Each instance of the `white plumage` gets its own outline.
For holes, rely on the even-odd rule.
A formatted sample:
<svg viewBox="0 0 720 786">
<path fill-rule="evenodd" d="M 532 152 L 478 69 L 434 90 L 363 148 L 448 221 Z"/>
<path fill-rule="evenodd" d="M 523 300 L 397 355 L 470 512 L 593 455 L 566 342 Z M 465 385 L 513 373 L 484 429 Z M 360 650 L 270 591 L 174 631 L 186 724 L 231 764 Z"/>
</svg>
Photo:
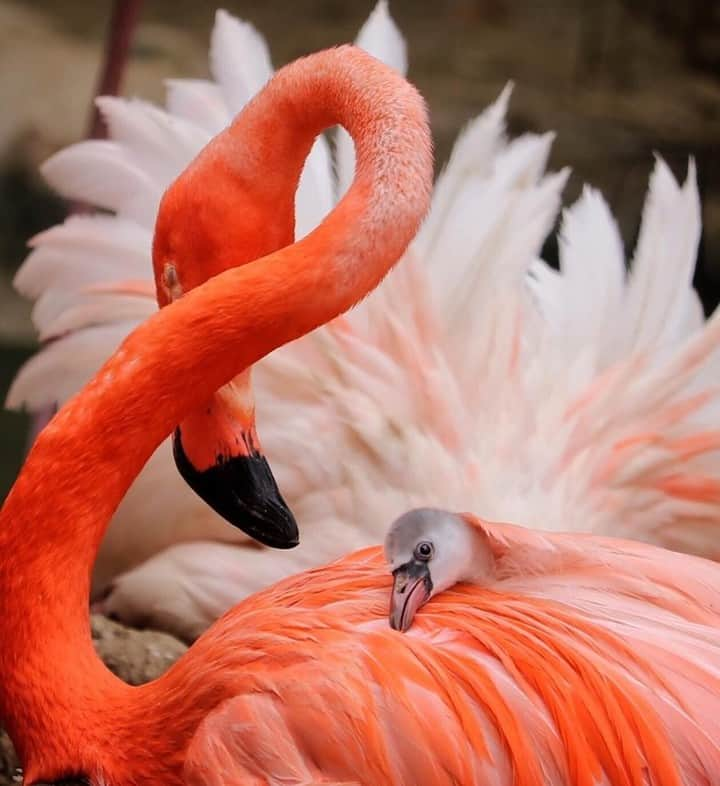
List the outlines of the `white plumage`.
<svg viewBox="0 0 720 786">
<path fill-rule="evenodd" d="M 436 188 L 431 212 L 404 261 L 355 311 L 263 360 L 254 373 L 260 439 L 282 490 L 299 520 L 303 545 L 290 552 L 260 552 L 206 507 L 181 481 L 166 443 L 157 451 L 119 509 L 103 545 L 95 575 L 95 591 L 114 585 L 102 607 L 128 621 L 156 625 L 191 638 L 241 597 L 279 577 L 382 539 L 390 521 L 410 507 L 427 505 L 474 512 L 487 519 L 632 537 L 714 557 L 720 516 L 720 431 L 716 431 L 720 317 L 706 325 L 691 281 L 700 229 L 700 210 L 693 164 L 681 186 L 660 159 L 654 169 L 631 273 L 627 274 L 619 231 L 601 195 L 588 187 L 562 218 L 560 273 L 538 259 L 543 242 L 555 222 L 568 172 L 545 173 L 552 134 L 505 138 L 504 121 L 511 87 L 461 134 Z M 99 105 L 110 126 L 111 140 L 82 142 L 51 157 L 42 172 L 61 194 L 112 210 L 115 216 L 76 216 L 38 236 L 16 279 L 17 289 L 37 302 L 33 316 L 41 337 L 52 340 L 20 371 L 8 395 L 8 406 L 35 409 L 74 394 L 133 327 L 156 308 L 149 253 L 157 204 L 166 186 L 270 77 L 271 66 L 266 43 L 253 27 L 219 11 L 209 56 L 214 81 L 174 80 L 169 83 L 167 111 L 134 100 L 102 99 Z M 333 160 L 325 137 L 317 139 L 297 192 L 298 238 L 319 222 L 349 183 L 354 163 L 352 144 L 341 131 Z M 381 1 L 359 34 L 359 44 L 399 70 L 406 69 L 405 43 Z"/>
</svg>

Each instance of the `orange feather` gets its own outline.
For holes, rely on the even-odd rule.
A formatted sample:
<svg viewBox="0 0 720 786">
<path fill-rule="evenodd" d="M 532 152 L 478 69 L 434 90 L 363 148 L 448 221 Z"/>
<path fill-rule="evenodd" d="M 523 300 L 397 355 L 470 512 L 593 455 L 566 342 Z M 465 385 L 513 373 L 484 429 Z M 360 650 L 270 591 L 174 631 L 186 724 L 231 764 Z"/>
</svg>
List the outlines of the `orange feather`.
<svg viewBox="0 0 720 786">
<path fill-rule="evenodd" d="M 376 547 L 286 580 L 242 603 L 219 620 L 161 679 L 137 689 L 123 684 L 104 667 L 92 649 L 88 620 L 89 568 L 113 510 L 153 450 L 181 418 L 262 355 L 343 311 L 374 286 L 403 252 L 427 208 L 432 171 L 427 121 L 420 96 L 396 73 L 349 46 L 299 61 L 283 70 L 169 190 L 158 221 L 154 258 L 161 267 L 178 254 L 201 254 L 205 242 L 199 234 L 189 249 L 173 246 L 175 221 L 191 222 L 203 202 L 196 186 L 219 168 L 230 150 L 240 183 L 245 139 L 263 139 L 280 104 L 284 133 L 301 137 L 296 147 L 286 143 L 281 163 L 298 172 L 313 136 L 329 123 L 342 121 L 357 138 L 358 176 L 344 199 L 314 234 L 259 261 L 226 271 L 164 308 L 131 335 L 82 393 L 67 403 L 39 437 L 0 514 L 0 674 L 0 714 L 19 750 L 28 784 L 79 775 L 108 786 L 231 784 L 254 786 L 323 783 L 532 786 L 548 783 L 695 786 L 717 781 L 720 770 L 720 568 L 710 562 L 637 544 L 583 536 L 551 535 L 481 522 L 497 567 L 490 587 L 459 586 L 428 603 L 407 635 L 390 630 L 385 617 L 391 579 Z"/>
</svg>

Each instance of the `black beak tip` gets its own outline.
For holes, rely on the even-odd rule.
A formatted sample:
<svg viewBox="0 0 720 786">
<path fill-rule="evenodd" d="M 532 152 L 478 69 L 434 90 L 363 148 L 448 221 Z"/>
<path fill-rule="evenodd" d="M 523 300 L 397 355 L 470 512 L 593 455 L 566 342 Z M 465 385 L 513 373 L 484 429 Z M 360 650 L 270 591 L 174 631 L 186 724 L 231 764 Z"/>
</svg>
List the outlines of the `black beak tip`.
<svg viewBox="0 0 720 786">
<path fill-rule="evenodd" d="M 230 523 L 263 545 L 278 549 L 290 549 L 299 545 L 299 530 L 293 514 L 281 495 L 266 459 L 261 453 L 255 453 L 227 458 L 219 457 L 217 463 L 204 470 L 196 470 L 184 451 L 179 428 L 173 437 L 173 452 L 176 465 L 182 477 L 195 492 L 212 508 Z"/>
<path fill-rule="evenodd" d="M 264 545 L 272 548 L 288 550 L 299 545 L 299 531 L 294 516 L 278 492 L 276 499 L 258 499 L 255 507 L 248 511 L 243 504 L 238 506 L 239 520 L 230 522 Z"/>
</svg>

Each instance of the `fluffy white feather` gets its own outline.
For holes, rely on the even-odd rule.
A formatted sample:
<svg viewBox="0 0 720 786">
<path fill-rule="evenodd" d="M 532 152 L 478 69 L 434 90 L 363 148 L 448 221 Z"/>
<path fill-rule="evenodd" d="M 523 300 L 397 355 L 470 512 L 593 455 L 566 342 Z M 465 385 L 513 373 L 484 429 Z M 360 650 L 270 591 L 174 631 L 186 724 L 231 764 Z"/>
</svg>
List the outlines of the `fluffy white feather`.
<svg viewBox="0 0 720 786">
<path fill-rule="evenodd" d="M 510 83 L 502 92 L 498 99 L 479 116 L 470 122 L 460 134 L 453 148 L 448 164 L 436 182 L 432 206 L 414 244 L 421 258 L 430 258 L 440 240 L 446 222 L 450 216 L 459 190 L 475 177 L 483 178 L 487 176 L 495 155 L 505 143 L 505 117 L 512 88 Z"/>
<path fill-rule="evenodd" d="M 216 83 L 205 80 L 171 79 L 166 81 L 167 91 L 167 108 L 169 113 L 174 116 L 185 120 L 204 130 L 213 137 L 229 124 L 231 117 L 221 91 Z"/>
<path fill-rule="evenodd" d="M 151 229 L 163 189 L 155 183 L 151 175 L 145 172 L 135 164 L 125 147 L 115 142 L 103 140 L 90 140 L 73 145 L 52 156 L 41 168 L 43 175 L 51 186 L 67 199 L 85 202 L 114 212 Z"/>
<path fill-rule="evenodd" d="M 254 96 L 269 79 L 273 71 L 268 47 L 264 39 L 250 23 L 241 21 L 223 10 L 218 10 L 211 38 L 210 51 L 210 63 L 211 71 L 221 91 L 230 116 L 236 115 L 253 95 Z"/>
<path fill-rule="evenodd" d="M 303 546 L 283 555 L 235 545 L 245 538 L 218 519 L 180 480 L 166 444 L 157 450 L 119 509 L 101 550 L 93 584 L 99 593 L 117 579 L 103 606 L 129 622 L 143 621 L 191 637 L 241 597 L 272 579 L 383 538 L 388 522 L 409 508 L 425 505 L 473 511 L 489 519 L 634 537 L 716 557 L 720 498 L 720 434 L 717 430 L 720 317 L 704 326 L 691 280 L 701 220 L 693 166 L 681 187 L 661 160 L 655 166 L 632 271 L 628 276 L 618 230 L 603 197 L 589 188 L 563 216 L 560 272 L 553 271 L 537 257 L 555 221 L 567 172 L 544 173 L 553 135 L 527 135 L 508 142 L 504 129 L 510 87 L 461 134 L 437 185 L 430 214 L 405 259 L 381 287 L 351 313 L 264 359 L 254 371 L 259 434 L 278 481 L 300 522 Z M 39 236 L 15 282 L 19 290 L 38 301 L 34 316 L 43 335 L 63 335 L 46 346 L 19 372 L 7 404 L 37 408 L 75 393 L 151 306 L 150 234 L 160 193 L 206 138 L 226 122 L 270 76 L 266 44 L 254 29 L 219 11 L 212 43 L 213 82 L 177 80 L 170 85 L 167 112 L 121 99 L 103 103 L 114 139 L 78 145 L 53 157 L 44 170 L 60 193 L 116 210 L 118 217 L 76 218 Z M 297 197 L 299 237 L 311 229 L 330 208 L 349 177 L 353 153 L 338 139 L 335 180 L 326 141 L 319 140 L 305 169 Z M 381 1 L 358 38 L 368 50 L 398 68 L 405 69 L 404 41 Z M 157 581 L 182 588 L 172 598 L 154 594 Z"/>
<path fill-rule="evenodd" d="M 140 323 L 150 316 L 156 309 L 155 301 L 143 295 L 99 293 L 101 294 L 86 294 L 73 298 L 73 304 L 65 307 L 54 319 L 48 319 L 46 324 L 39 332 L 39 339 L 44 342 L 57 339 L 68 333 L 78 331 L 95 325 L 134 322 Z M 52 301 L 65 301 L 61 292 L 50 292 Z M 42 321 L 34 314 L 36 322 Z"/>
<path fill-rule="evenodd" d="M 209 132 L 181 118 L 177 117 L 146 102 L 135 99 L 125 100 L 113 97 L 99 97 L 96 103 L 107 125 L 112 140 L 122 145 L 129 159 L 164 190 L 165 185 L 175 178 L 212 136 Z"/>
<path fill-rule="evenodd" d="M 601 194 L 586 186 L 581 197 L 573 207 L 565 212 L 560 239 L 560 262 L 563 280 L 567 291 L 561 294 L 562 324 L 557 325 L 558 332 L 566 336 L 567 343 L 574 342 L 573 352 L 577 352 L 583 347 L 602 354 L 607 336 L 623 306 L 625 278 L 625 262 L 623 246 L 618 228 Z"/>
<path fill-rule="evenodd" d="M 315 142 L 302 171 L 296 199 L 296 226 L 295 237 L 299 240 L 315 228 L 334 205 L 334 197 L 332 181 L 330 176 L 331 166 L 331 156 L 329 146 L 324 136 L 319 136 Z"/>
<path fill-rule="evenodd" d="M 645 205 L 641 230 L 633 262 L 627 296 L 623 339 L 628 342 L 631 349 L 641 350 L 658 342 L 671 341 L 684 335 L 688 311 L 693 311 L 697 300 L 691 286 L 701 229 L 699 200 L 694 164 L 691 160 L 685 184 L 679 187 L 666 164 L 658 158 L 650 183 L 649 193 Z"/>
<path fill-rule="evenodd" d="M 87 383 L 132 329 L 136 326 L 136 322 L 120 322 L 108 324 L 95 325 L 75 333 L 71 333 L 46 345 L 43 350 L 24 364 L 12 382 L 6 398 L 6 406 L 13 409 L 25 408 L 32 411 L 48 407 L 55 402 L 63 402 L 76 393 L 80 387 Z"/>
<path fill-rule="evenodd" d="M 14 279 L 15 288 L 26 297 L 35 299 L 48 289 L 55 288 L 72 292 L 100 282 L 111 281 L 119 277 L 144 279 L 148 278 L 149 248 L 152 241 L 152 232 L 130 220 L 98 214 L 72 216 L 63 223 L 36 235 L 29 243 L 33 250 L 18 271 Z"/>
</svg>

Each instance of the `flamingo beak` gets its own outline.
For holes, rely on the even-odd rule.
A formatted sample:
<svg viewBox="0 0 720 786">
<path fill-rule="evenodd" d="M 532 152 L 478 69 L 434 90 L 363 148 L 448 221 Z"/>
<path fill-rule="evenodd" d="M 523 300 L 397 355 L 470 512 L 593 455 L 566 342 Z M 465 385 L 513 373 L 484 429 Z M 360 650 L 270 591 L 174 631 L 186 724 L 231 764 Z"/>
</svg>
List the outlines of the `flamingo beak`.
<svg viewBox="0 0 720 786">
<path fill-rule="evenodd" d="M 403 632 L 407 631 L 412 624 L 415 614 L 431 597 L 433 585 L 428 563 L 414 559 L 393 571 L 393 585 L 391 597 L 389 619 L 391 628 Z"/>
<path fill-rule="evenodd" d="M 208 405 L 184 420 L 173 435 L 173 450 L 176 466 L 186 482 L 207 504 L 230 523 L 260 543 L 273 548 L 288 549 L 299 545 L 299 533 L 295 519 L 280 492 L 269 465 L 261 450 L 255 430 L 254 407 L 250 390 L 249 371 L 242 376 L 218 391 Z"/>
</svg>

